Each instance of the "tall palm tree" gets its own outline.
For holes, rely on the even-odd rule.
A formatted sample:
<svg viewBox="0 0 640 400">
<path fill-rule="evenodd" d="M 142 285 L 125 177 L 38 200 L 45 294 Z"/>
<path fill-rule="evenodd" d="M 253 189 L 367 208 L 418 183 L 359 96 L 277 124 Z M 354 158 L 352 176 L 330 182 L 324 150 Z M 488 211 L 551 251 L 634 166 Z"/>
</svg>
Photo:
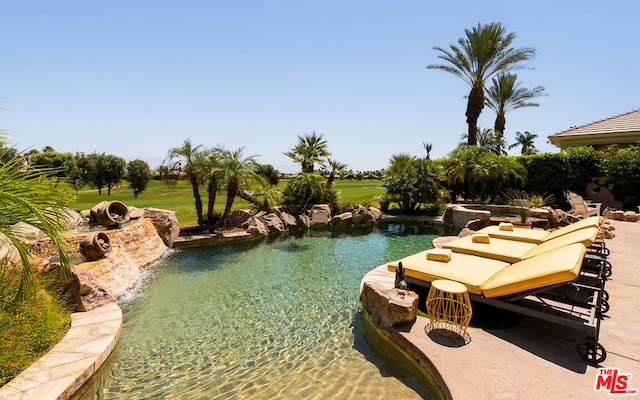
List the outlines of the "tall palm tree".
<svg viewBox="0 0 640 400">
<path fill-rule="evenodd" d="M 315 164 L 318 163 L 323 164 L 323 158 L 331 155 L 327 148 L 327 141 L 323 139 L 323 134 L 317 135 L 315 131 L 311 134 L 305 134 L 302 136 L 298 135 L 298 142 L 295 147 L 290 151 L 282 153 L 296 162 L 300 163 L 302 168 L 302 172 L 309 173 L 314 172 Z"/>
<path fill-rule="evenodd" d="M 220 156 L 215 148 L 207 151 L 199 152 L 197 158 L 197 163 L 202 173 L 202 178 L 207 187 L 207 201 L 206 224 L 209 227 L 213 226 L 215 202 L 219 188 L 221 176 L 219 161 Z"/>
<path fill-rule="evenodd" d="M 532 153 L 536 151 L 534 143 L 534 139 L 538 136 L 535 134 L 533 134 L 527 131 L 523 133 L 517 131 L 515 135 L 516 139 L 516 143 L 509 146 L 510 149 L 521 145 L 521 154 L 523 155 Z"/>
<path fill-rule="evenodd" d="M 327 159 L 327 165 L 329 169 L 329 175 L 327 179 L 327 186 L 330 187 L 335 179 L 336 175 L 345 172 L 348 165 L 340 162 L 329 157 Z"/>
<path fill-rule="evenodd" d="M 448 63 L 439 65 L 433 64 L 426 68 L 443 70 L 461 78 L 471 86 L 468 98 L 466 113 L 468 128 L 468 145 L 476 145 L 477 122 L 485 103 L 484 88 L 485 82 L 496 73 L 525 67 L 519 63 L 529 60 L 535 56 L 535 50 L 531 48 L 516 49 L 510 46 L 515 38 L 515 33 L 507 34 L 505 29 L 499 22 L 485 25 L 480 24 L 470 30 L 465 28 L 465 37 L 458 39 L 458 45 L 450 45 L 450 51 L 440 47 L 433 48 L 441 53 L 438 57 Z"/>
<path fill-rule="evenodd" d="M 14 226 L 17 222 L 25 222 L 43 231 L 52 241 L 58 251 L 61 265 L 59 278 L 64 282 L 70 275 L 71 261 L 69 257 L 69 247 L 62 234 L 66 229 L 66 216 L 64 208 L 71 200 L 71 195 L 65 190 L 63 185 L 58 185 L 57 179 L 51 177 L 53 170 L 49 169 L 24 169 L 24 156 L 18 155 L 0 163 L 0 247 L 7 248 L 13 247 L 17 252 L 22 265 L 17 301 L 23 300 L 31 294 L 31 286 L 34 268 L 31 249 L 22 231 Z M 2 153 L 9 152 L 8 148 L 0 151 Z M 0 154 L 0 159 L 4 159 L 4 154 Z"/>
<path fill-rule="evenodd" d="M 194 146 L 189 139 L 184 141 L 183 146 L 170 149 L 168 153 L 168 159 L 176 164 L 184 162 L 183 169 L 187 175 L 192 187 L 193 194 L 195 202 L 195 206 L 197 215 L 197 222 L 200 227 L 204 227 L 203 210 L 203 206 L 199 190 L 199 186 L 198 165 L 197 160 L 201 145 Z"/>
<path fill-rule="evenodd" d="M 504 133 L 506 122 L 506 112 L 520 108 L 527 107 L 538 107 L 539 103 L 530 101 L 534 98 L 545 95 L 543 86 L 538 86 L 531 89 L 523 88 L 517 80 L 517 74 L 501 73 L 492 79 L 492 85 L 487 88 L 487 95 L 485 101 L 486 106 L 495 111 L 496 115 L 494 126 L 494 131 Z"/>
<path fill-rule="evenodd" d="M 262 183 L 262 179 L 256 172 L 257 168 L 256 155 L 247 156 L 243 156 L 244 146 L 234 151 L 228 150 L 221 147 L 215 149 L 219 156 L 219 170 L 223 185 L 226 189 L 227 198 L 224 211 L 217 225 L 222 225 L 226 220 L 230 212 L 236 197 L 240 196 L 247 199 L 252 198 L 245 193 L 244 189 L 254 188 L 258 184 Z"/>
</svg>

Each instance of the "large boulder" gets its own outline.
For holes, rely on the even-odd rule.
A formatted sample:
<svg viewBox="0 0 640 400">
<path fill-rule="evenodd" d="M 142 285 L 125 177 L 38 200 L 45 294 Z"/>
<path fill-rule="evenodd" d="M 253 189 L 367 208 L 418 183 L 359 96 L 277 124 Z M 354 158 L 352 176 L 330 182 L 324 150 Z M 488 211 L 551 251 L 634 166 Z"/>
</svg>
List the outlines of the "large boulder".
<svg viewBox="0 0 640 400">
<path fill-rule="evenodd" d="M 260 235 L 265 236 L 269 234 L 269 230 L 259 218 L 253 217 L 246 221 L 243 227 L 244 227 L 249 234 L 256 236 Z"/>
<path fill-rule="evenodd" d="M 375 207 L 370 207 L 369 206 L 368 211 L 372 216 L 375 221 L 379 220 L 382 216 L 382 211 L 379 209 Z"/>
<path fill-rule="evenodd" d="M 636 212 L 632 211 L 625 211 L 624 214 L 624 220 L 630 222 L 638 222 L 639 218 L 638 214 Z"/>
<path fill-rule="evenodd" d="M 241 210 L 236 210 L 231 213 L 228 218 L 226 224 L 228 227 L 239 228 L 243 226 L 251 217 L 252 219 L 252 214 L 251 210 L 247 209 L 239 209 Z"/>
<path fill-rule="evenodd" d="M 16 236 L 21 237 L 23 241 L 31 247 L 33 247 L 45 236 L 43 232 L 38 228 L 24 222 L 19 222 L 11 226 L 11 229 Z"/>
<path fill-rule="evenodd" d="M 308 217 L 310 216 L 303 214 L 299 214 L 301 215 L 297 215 L 296 219 L 297 223 L 297 226 L 304 229 L 309 229 L 312 225 L 311 217 Z"/>
<path fill-rule="evenodd" d="M 331 224 L 332 226 L 336 226 L 351 225 L 353 221 L 353 214 L 350 212 L 345 212 L 334 216 L 331 220 Z"/>
<path fill-rule="evenodd" d="M 75 311 L 89 311 L 108 303 L 117 300 L 104 285 L 89 272 L 76 265 L 73 264 L 71 280 L 69 284 L 71 301 Z"/>
<path fill-rule="evenodd" d="M 167 247 L 173 247 L 173 243 L 179 236 L 180 230 L 176 214 L 174 211 L 165 210 L 147 207 L 149 208 L 144 208 L 144 218 L 150 219 L 158 234 Z"/>
<path fill-rule="evenodd" d="M 366 282 L 365 280 L 360 298 L 364 309 L 376 325 L 382 328 L 389 328 L 395 325 L 410 323 L 415 321 L 418 307 L 418 295 L 412 291 L 393 288 L 388 288 L 381 284 L 376 282 Z"/>
<path fill-rule="evenodd" d="M 288 212 L 280 206 L 273 207 L 273 212 L 280 218 L 286 230 L 293 229 L 297 228 L 298 225 L 295 216 Z"/>
<path fill-rule="evenodd" d="M 357 225 L 368 224 L 373 223 L 375 220 L 372 214 L 368 212 L 366 208 L 358 204 L 352 211 L 353 217 L 353 224 Z"/>
<path fill-rule="evenodd" d="M 321 204 L 317 205 L 313 205 L 309 213 L 313 227 L 322 226 L 329 226 L 331 219 L 331 212 L 330 208 L 328 204 Z"/>
<path fill-rule="evenodd" d="M 275 213 L 268 213 L 270 214 L 263 215 L 260 219 L 263 223 L 270 233 L 282 233 L 286 230 L 282 221 Z"/>
</svg>

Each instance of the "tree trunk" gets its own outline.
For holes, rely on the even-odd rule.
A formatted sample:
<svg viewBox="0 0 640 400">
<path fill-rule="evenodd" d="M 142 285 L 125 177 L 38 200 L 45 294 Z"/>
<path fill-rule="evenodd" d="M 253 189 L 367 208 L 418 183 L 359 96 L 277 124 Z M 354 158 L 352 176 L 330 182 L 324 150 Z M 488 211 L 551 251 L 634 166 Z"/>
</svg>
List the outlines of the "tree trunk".
<svg viewBox="0 0 640 400">
<path fill-rule="evenodd" d="M 203 214 L 203 207 L 201 197 L 199 192 L 199 188 L 195 171 L 191 171 L 189 175 L 190 182 L 192 186 L 193 194 L 195 201 L 195 205 L 197 216 L 198 225 L 201 227 L 204 227 Z"/>
<path fill-rule="evenodd" d="M 230 212 L 234 202 L 236 194 L 238 191 L 238 186 L 237 182 L 229 182 L 227 189 L 227 198 L 223 214 L 220 219 L 216 225 L 219 226 L 225 223 L 228 216 Z"/>
<path fill-rule="evenodd" d="M 482 86 L 479 87 L 473 87 L 470 92 L 467 107 L 466 114 L 468 126 L 468 145 L 477 145 L 477 122 L 484 106 L 484 91 Z"/>
<path fill-rule="evenodd" d="M 210 181 L 207 189 L 208 193 L 208 197 L 207 220 L 207 226 L 212 226 L 213 224 L 214 208 L 217 195 L 218 186 L 217 177 L 213 176 Z"/>
<path fill-rule="evenodd" d="M 506 120 L 505 115 L 500 115 L 500 114 L 496 116 L 496 117 L 494 125 L 494 131 L 495 129 L 496 133 L 500 133 L 503 134 L 505 129 L 506 124 Z"/>
<path fill-rule="evenodd" d="M 266 200 L 263 202 L 258 201 L 256 198 L 248 194 L 243 190 L 239 187 L 238 190 L 237 195 L 243 199 L 258 207 L 259 211 L 266 211 L 269 207 L 269 206 Z"/>
</svg>

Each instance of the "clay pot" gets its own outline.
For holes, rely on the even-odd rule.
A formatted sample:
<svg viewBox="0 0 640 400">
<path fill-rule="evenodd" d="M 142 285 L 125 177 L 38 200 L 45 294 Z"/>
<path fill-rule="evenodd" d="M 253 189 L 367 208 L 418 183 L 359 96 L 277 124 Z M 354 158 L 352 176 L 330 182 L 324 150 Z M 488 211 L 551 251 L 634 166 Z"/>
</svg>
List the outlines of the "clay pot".
<svg viewBox="0 0 640 400">
<path fill-rule="evenodd" d="M 105 253 L 111 250 L 111 246 L 109 237 L 103 232 L 92 232 L 83 239 L 80 244 L 80 253 L 89 261 L 97 260 L 104 257 Z"/>
<path fill-rule="evenodd" d="M 130 220 L 130 215 L 128 207 L 123 203 L 119 201 L 110 201 L 99 207 L 96 213 L 96 219 L 98 223 L 106 227 L 118 227 Z"/>
</svg>

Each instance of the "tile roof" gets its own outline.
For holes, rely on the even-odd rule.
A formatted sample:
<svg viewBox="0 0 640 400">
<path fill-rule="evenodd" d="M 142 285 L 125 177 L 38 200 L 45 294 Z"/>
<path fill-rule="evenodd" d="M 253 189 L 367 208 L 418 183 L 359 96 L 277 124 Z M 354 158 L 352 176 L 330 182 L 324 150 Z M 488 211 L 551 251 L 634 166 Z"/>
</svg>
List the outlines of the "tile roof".
<svg viewBox="0 0 640 400">
<path fill-rule="evenodd" d="M 592 135 L 598 134 L 598 135 L 615 133 L 640 132 L 640 109 L 635 110 L 620 114 L 603 119 L 567 129 L 563 131 L 555 133 L 549 136 L 550 139 L 561 137 Z"/>
</svg>

